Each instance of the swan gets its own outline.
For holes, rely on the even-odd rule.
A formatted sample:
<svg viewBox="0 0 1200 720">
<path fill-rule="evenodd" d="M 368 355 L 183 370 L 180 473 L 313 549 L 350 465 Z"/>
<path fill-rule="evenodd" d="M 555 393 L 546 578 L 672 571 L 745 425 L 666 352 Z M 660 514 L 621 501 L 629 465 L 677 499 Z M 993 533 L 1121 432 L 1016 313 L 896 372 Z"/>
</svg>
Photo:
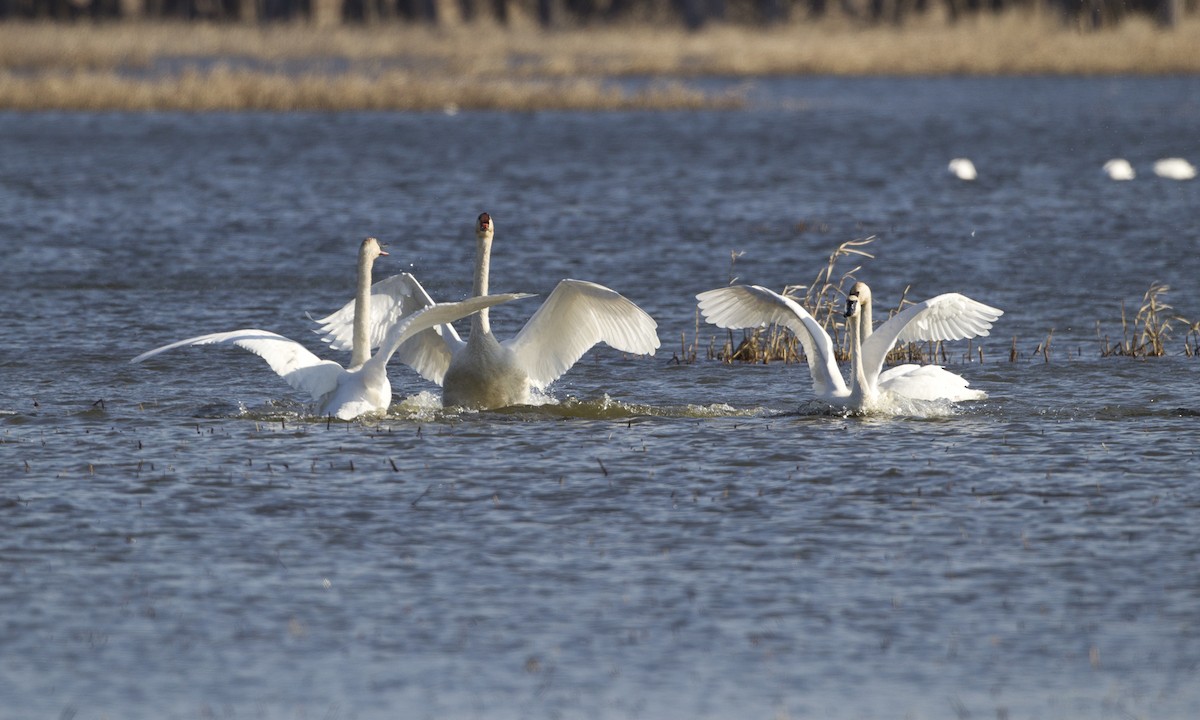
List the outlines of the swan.
<svg viewBox="0 0 1200 720">
<path fill-rule="evenodd" d="M 309 393 L 316 402 L 319 415 L 351 420 L 365 414 L 386 412 L 391 402 L 391 389 L 386 370 L 387 361 L 409 337 L 435 325 L 455 320 L 493 305 L 530 296 L 525 294 L 507 294 L 471 298 L 462 302 L 433 305 L 390 325 L 379 343 L 379 350 L 372 356 L 367 341 L 372 265 L 378 257 L 388 255 L 375 238 L 366 238 L 361 245 L 358 257 L 357 301 L 363 312 L 354 313 L 351 365 L 346 369 L 336 362 L 321 359 L 297 342 L 272 332 L 256 329 L 246 329 L 203 335 L 172 343 L 143 353 L 132 359 L 131 363 L 138 363 L 164 352 L 180 347 L 223 343 L 238 346 L 261 357 L 296 390 Z"/>
<path fill-rule="evenodd" d="M 443 406 L 485 410 L 529 403 L 531 390 L 542 390 L 568 370 L 589 349 L 600 341 L 626 353 L 652 355 L 660 345 L 656 322 L 635 304 L 608 287 L 586 281 L 563 279 L 516 336 L 501 342 L 492 334 L 487 308 L 472 317 L 470 334 L 465 342 L 448 323 L 416 333 L 398 349 L 398 358 L 428 380 L 443 387 Z M 372 304 L 371 342 L 374 346 L 385 331 L 391 317 L 403 317 L 434 304 L 432 299 L 412 274 L 402 273 L 376 283 L 371 292 Z M 475 226 L 477 249 L 473 293 L 481 297 L 488 294 L 490 255 L 495 229 L 494 221 L 487 212 L 479 214 Z M 324 338 L 335 350 L 349 347 L 349 319 L 355 312 L 355 302 L 324 318 L 316 319 Z"/>
<path fill-rule="evenodd" d="M 977 177 L 976 168 L 971 160 L 966 158 L 953 158 L 948 165 L 948 171 L 960 180 L 969 181 L 974 181 Z"/>
<path fill-rule="evenodd" d="M 878 406 L 880 397 L 894 395 L 909 399 L 960 401 L 986 398 L 981 391 L 970 389 L 965 379 L 936 365 L 902 365 L 883 371 L 882 367 L 887 354 L 896 343 L 920 340 L 955 340 L 988 335 L 992 324 L 1003 312 L 956 293 L 943 294 L 905 308 L 872 332 L 870 288 L 864 283 L 857 282 L 847 297 L 855 306 L 853 330 L 849 328 L 853 366 L 850 386 L 846 384 L 837 366 L 833 342 L 826 331 L 808 312 L 792 299 L 760 286 L 739 285 L 715 289 L 697 295 L 700 311 L 707 321 L 719 327 L 733 329 L 755 327 L 775 323 L 791 329 L 803 346 L 812 379 L 814 395 L 821 400 L 856 410 L 867 410 Z"/>
<path fill-rule="evenodd" d="M 1124 181 L 1133 180 L 1136 176 L 1135 170 L 1129 162 L 1122 158 L 1113 158 L 1104 163 L 1103 170 L 1110 179 L 1116 181 Z"/>
<path fill-rule="evenodd" d="M 1153 168 L 1155 174 L 1161 177 L 1174 180 L 1189 180 L 1196 177 L 1196 169 L 1190 162 L 1182 158 L 1175 157 L 1160 159 L 1155 162 Z"/>
</svg>

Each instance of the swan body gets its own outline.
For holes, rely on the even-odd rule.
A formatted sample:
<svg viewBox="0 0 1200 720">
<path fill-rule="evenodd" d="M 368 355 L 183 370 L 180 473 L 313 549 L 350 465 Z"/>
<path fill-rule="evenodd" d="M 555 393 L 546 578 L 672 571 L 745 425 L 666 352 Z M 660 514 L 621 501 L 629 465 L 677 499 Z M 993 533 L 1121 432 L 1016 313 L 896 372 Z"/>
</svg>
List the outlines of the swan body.
<svg viewBox="0 0 1200 720">
<path fill-rule="evenodd" d="M 1189 180 L 1196 177 L 1196 169 L 1190 162 L 1185 159 L 1176 157 L 1160 159 L 1155 162 L 1153 168 L 1155 174 L 1161 177 L 1174 180 Z"/>
<path fill-rule="evenodd" d="M 1116 181 L 1126 181 L 1133 180 L 1136 176 L 1136 172 L 1130 163 L 1126 160 L 1122 158 L 1113 158 L 1104 163 L 1103 170 L 1110 179 Z"/>
<path fill-rule="evenodd" d="M 358 294 L 365 301 L 357 304 L 364 309 L 353 318 L 353 348 L 351 366 L 346 368 L 335 362 L 321 359 L 297 342 L 272 332 L 256 329 L 246 329 L 204 335 L 179 341 L 142 353 L 130 361 L 136 363 L 179 347 L 215 344 L 232 344 L 262 357 L 274 371 L 296 390 L 309 394 L 317 404 L 317 414 L 349 421 L 365 414 L 386 412 L 391 402 L 391 388 L 385 367 L 391 356 L 410 337 L 438 324 L 447 323 L 491 306 L 528 296 L 519 293 L 470 298 L 462 302 L 432 306 L 391 324 L 379 340 L 379 351 L 371 356 L 367 336 L 372 266 L 376 258 L 386 254 L 375 238 L 367 238 L 359 249 Z"/>
<path fill-rule="evenodd" d="M 977 177 L 976 168 L 971 160 L 966 158 L 953 158 L 948 165 L 948 171 L 960 180 L 969 181 L 974 181 Z"/>
<path fill-rule="evenodd" d="M 397 351 L 398 358 L 428 380 L 443 387 L 443 405 L 477 409 L 489 409 L 529 403 L 532 390 L 542 390 L 566 372 L 587 351 L 600 341 L 631 354 L 653 354 L 660 345 L 655 321 L 635 304 L 607 287 L 587 281 L 563 279 L 516 336 L 501 342 L 492 333 L 486 308 L 472 318 L 470 334 L 465 342 L 448 323 L 415 332 Z M 371 289 L 371 313 L 367 333 L 372 344 L 386 332 L 390 321 L 436 304 L 412 274 L 403 273 L 378 282 Z M 476 222 L 477 254 L 473 294 L 486 297 L 488 290 L 491 246 L 495 229 L 489 213 L 481 213 Z M 316 321 L 332 348 L 345 350 L 351 343 L 350 321 L 356 310 L 353 302 L 336 312 Z"/>
<path fill-rule="evenodd" d="M 731 286 L 698 294 L 699 308 L 707 321 L 723 328 L 737 329 L 779 324 L 792 330 L 804 349 L 812 380 L 814 394 L 818 399 L 857 410 L 868 410 L 879 406 L 881 399 L 893 395 L 908 399 L 957 401 L 981 399 L 987 395 L 969 388 L 965 379 L 938 366 L 903 365 L 883 370 L 886 355 L 897 342 L 955 340 L 988 335 L 992 324 L 1003 312 L 956 293 L 944 294 L 907 307 L 872 332 L 870 288 L 864 283 L 856 283 L 849 295 L 855 305 L 854 314 L 848 316 L 852 361 L 850 384 L 846 384 L 836 363 L 833 341 L 823 327 L 794 300 L 761 286 Z"/>
</svg>

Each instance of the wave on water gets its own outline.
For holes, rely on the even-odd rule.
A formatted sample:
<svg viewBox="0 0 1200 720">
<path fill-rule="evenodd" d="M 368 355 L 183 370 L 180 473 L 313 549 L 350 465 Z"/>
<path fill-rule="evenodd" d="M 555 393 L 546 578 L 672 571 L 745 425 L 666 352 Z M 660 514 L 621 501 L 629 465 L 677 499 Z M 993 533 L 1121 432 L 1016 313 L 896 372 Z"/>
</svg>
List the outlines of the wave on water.
<svg viewBox="0 0 1200 720">
<path fill-rule="evenodd" d="M 912 399 L 893 395 L 887 398 L 886 404 L 867 410 L 856 410 L 815 399 L 810 400 L 800 406 L 794 414 L 802 416 L 833 417 L 846 418 L 855 417 L 867 419 L 876 418 L 943 419 L 960 415 L 963 411 L 963 406 L 948 400 L 926 400 Z"/>
<path fill-rule="evenodd" d="M 763 417 L 781 413 L 763 406 L 738 407 L 727 403 L 658 405 L 614 399 L 607 394 L 592 398 L 557 397 L 536 391 L 529 404 L 487 411 L 442 407 L 440 393 L 427 390 L 403 397 L 392 404 L 385 416 L 365 416 L 354 421 L 369 424 L 383 421 L 452 422 L 471 417 L 504 417 L 511 420 L 564 419 L 605 420 L 624 420 L 636 418 L 665 418 L 694 419 L 740 417 Z M 802 403 L 796 410 L 782 413 L 786 416 L 933 419 L 945 419 L 962 414 L 971 403 L 961 404 L 945 401 L 917 400 L 892 396 L 884 406 L 867 411 L 856 411 L 815 399 Z M 277 400 L 252 408 L 239 404 L 209 404 L 199 409 L 196 417 L 215 418 L 234 418 L 263 422 L 342 422 L 311 414 L 312 407 L 295 401 Z"/>
<path fill-rule="evenodd" d="M 608 395 L 585 399 L 570 397 L 561 399 L 536 391 L 530 404 L 488 411 L 486 415 L 528 419 L 561 419 L 616 420 L 651 417 L 674 418 L 752 417 L 764 414 L 764 408 L 739 408 L 723 403 L 704 405 L 689 404 L 660 406 L 613 399 Z M 410 414 L 406 419 L 429 420 L 446 419 L 481 414 L 478 410 L 443 409 L 438 398 L 430 393 L 422 393 L 392 407 L 389 418 L 399 417 L 398 409 L 408 406 L 421 407 L 422 411 Z"/>
</svg>

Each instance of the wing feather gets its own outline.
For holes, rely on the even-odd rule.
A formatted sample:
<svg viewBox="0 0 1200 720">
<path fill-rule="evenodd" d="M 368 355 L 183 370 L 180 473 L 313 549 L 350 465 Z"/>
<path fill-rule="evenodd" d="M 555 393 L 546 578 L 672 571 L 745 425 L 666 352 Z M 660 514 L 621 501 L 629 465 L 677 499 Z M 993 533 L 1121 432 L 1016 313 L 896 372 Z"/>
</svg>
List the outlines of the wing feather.
<svg viewBox="0 0 1200 720">
<path fill-rule="evenodd" d="M 989 335 L 993 323 L 1003 315 L 1003 311 L 976 301 L 957 293 L 947 293 L 906 307 L 888 320 L 872 333 L 863 344 L 862 350 L 864 370 L 868 377 L 875 377 L 879 375 L 888 352 L 899 342 L 924 341 L 949 341 Z"/>
<path fill-rule="evenodd" d="M 413 275 L 401 272 L 372 284 L 370 301 L 371 317 L 368 324 L 371 351 L 379 348 L 395 318 L 407 316 L 435 303 Z M 347 351 L 352 350 L 354 312 L 357 301 L 353 299 L 340 309 L 323 318 L 309 318 L 320 326 L 318 331 L 322 336 L 322 341 L 328 343 L 332 349 Z M 448 332 L 454 340 L 461 340 L 452 327 L 447 326 Z"/>
<path fill-rule="evenodd" d="M 338 381 L 344 370 L 340 365 L 332 361 L 322 360 L 298 343 L 275 333 L 257 329 L 243 329 L 234 331 L 204 335 L 172 343 L 143 353 L 132 359 L 131 363 L 138 363 L 164 352 L 181 347 L 214 344 L 231 344 L 254 353 L 265 360 L 271 368 L 295 389 L 310 394 L 315 401 L 319 401 L 338 387 Z"/>
<path fill-rule="evenodd" d="M 821 398 L 846 393 L 845 383 L 837 367 L 832 339 L 811 314 L 792 299 L 761 286 L 738 285 L 714 289 L 697 295 L 700 311 L 707 321 L 719 327 L 733 329 L 752 328 L 773 324 L 784 326 L 794 333 L 804 349 L 812 380 L 814 394 Z"/>
<path fill-rule="evenodd" d="M 369 335 L 372 351 L 382 345 L 390 328 L 399 320 L 436 304 L 415 277 L 408 273 L 401 273 L 373 283 L 371 293 Z M 440 385 L 455 350 L 464 344 L 452 325 L 445 323 L 421 330 L 406 340 L 396 353 L 398 359 L 426 379 Z M 353 320 L 356 301 L 352 300 L 336 312 L 314 321 L 320 325 L 323 340 L 336 350 L 352 350 Z"/>
<path fill-rule="evenodd" d="M 563 374 L 596 343 L 603 342 L 623 352 L 652 355 L 661 344 L 656 332 L 657 323 L 646 313 L 622 295 L 604 286 L 592 282 L 563 279 L 518 334 L 503 344 L 516 354 L 518 360 L 527 371 L 531 382 L 537 388 L 544 388 Z"/>
</svg>

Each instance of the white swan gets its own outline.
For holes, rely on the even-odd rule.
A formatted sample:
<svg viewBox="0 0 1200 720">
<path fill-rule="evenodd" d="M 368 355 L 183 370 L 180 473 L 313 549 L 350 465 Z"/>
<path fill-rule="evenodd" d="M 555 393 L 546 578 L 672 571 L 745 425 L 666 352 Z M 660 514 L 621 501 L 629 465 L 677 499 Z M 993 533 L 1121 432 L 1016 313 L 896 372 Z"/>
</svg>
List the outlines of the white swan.
<svg viewBox="0 0 1200 720">
<path fill-rule="evenodd" d="M 398 358 L 428 380 L 443 386 L 443 405 L 477 409 L 489 409 L 529 403 L 531 389 L 543 389 L 567 371 L 588 350 L 600 341 L 631 354 L 653 354 L 660 344 L 654 320 L 632 302 L 607 287 L 584 281 L 563 279 L 516 336 L 500 343 L 492 333 L 487 309 L 473 316 L 469 338 L 465 343 L 447 323 L 418 333 L 399 347 Z M 434 303 L 414 276 L 404 273 L 376 283 L 372 290 L 372 309 L 371 344 L 377 343 L 387 327 L 389 316 L 404 317 Z M 476 222 L 477 254 L 473 293 L 482 296 L 488 293 L 491 244 L 494 236 L 494 222 L 488 213 L 481 213 Z M 350 303 L 337 312 L 316 321 L 334 349 L 347 349 L 348 322 L 356 303 Z"/>
<path fill-rule="evenodd" d="M 1113 158 L 1104 163 L 1103 170 L 1110 179 L 1116 181 L 1126 181 L 1133 180 L 1136 176 L 1136 172 L 1130 163 L 1126 160 L 1122 158 Z"/>
<path fill-rule="evenodd" d="M 960 180 L 969 181 L 974 181 L 977 177 L 976 168 L 971 160 L 966 158 L 953 158 L 948 165 L 948 171 Z"/>
<path fill-rule="evenodd" d="M 136 363 L 177 347 L 223 343 L 232 344 L 259 355 L 296 390 L 309 393 L 316 402 L 318 415 L 350 420 L 365 414 L 386 412 L 391 402 L 391 389 L 385 366 L 398 347 L 414 334 L 438 324 L 452 321 L 490 306 L 529 296 L 522 294 L 510 294 L 471 298 L 462 302 L 434 305 L 390 325 L 379 343 L 380 350 L 371 357 L 367 338 L 370 309 L 371 268 L 376 258 L 385 254 L 376 238 L 366 238 L 359 251 L 357 297 L 363 312 L 354 314 L 351 365 L 346 369 L 334 361 L 322 360 L 298 343 L 272 332 L 255 329 L 245 329 L 199 336 L 169 344 L 141 354 L 130 361 Z"/>
<path fill-rule="evenodd" d="M 814 395 L 821 400 L 857 410 L 871 409 L 890 394 L 910 399 L 962 401 L 987 397 L 982 392 L 968 388 L 967 380 L 938 366 L 901 365 L 883 372 L 882 367 L 887 354 L 896 343 L 920 340 L 955 340 L 987 335 L 992 324 L 1003 312 L 956 293 L 943 294 L 905 308 L 879 327 L 877 332 L 871 331 L 871 293 L 866 283 L 856 283 L 847 298 L 856 306 L 854 328 L 849 328 L 853 361 L 861 366 L 863 382 L 852 373 L 850 387 L 846 384 L 836 364 L 833 341 L 817 321 L 795 301 L 761 286 L 731 286 L 697 294 L 700 310 L 707 321 L 720 327 L 734 329 L 757 327 L 773 323 L 789 328 L 802 343 L 812 379 Z"/>
<path fill-rule="evenodd" d="M 1174 180 L 1189 180 L 1196 177 L 1196 169 L 1190 162 L 1182 158 L 1175 157 L 1160 159 L 1155 162 L 1153 168 L 1155 174 L 1161 177 Z"/>
</svg>

